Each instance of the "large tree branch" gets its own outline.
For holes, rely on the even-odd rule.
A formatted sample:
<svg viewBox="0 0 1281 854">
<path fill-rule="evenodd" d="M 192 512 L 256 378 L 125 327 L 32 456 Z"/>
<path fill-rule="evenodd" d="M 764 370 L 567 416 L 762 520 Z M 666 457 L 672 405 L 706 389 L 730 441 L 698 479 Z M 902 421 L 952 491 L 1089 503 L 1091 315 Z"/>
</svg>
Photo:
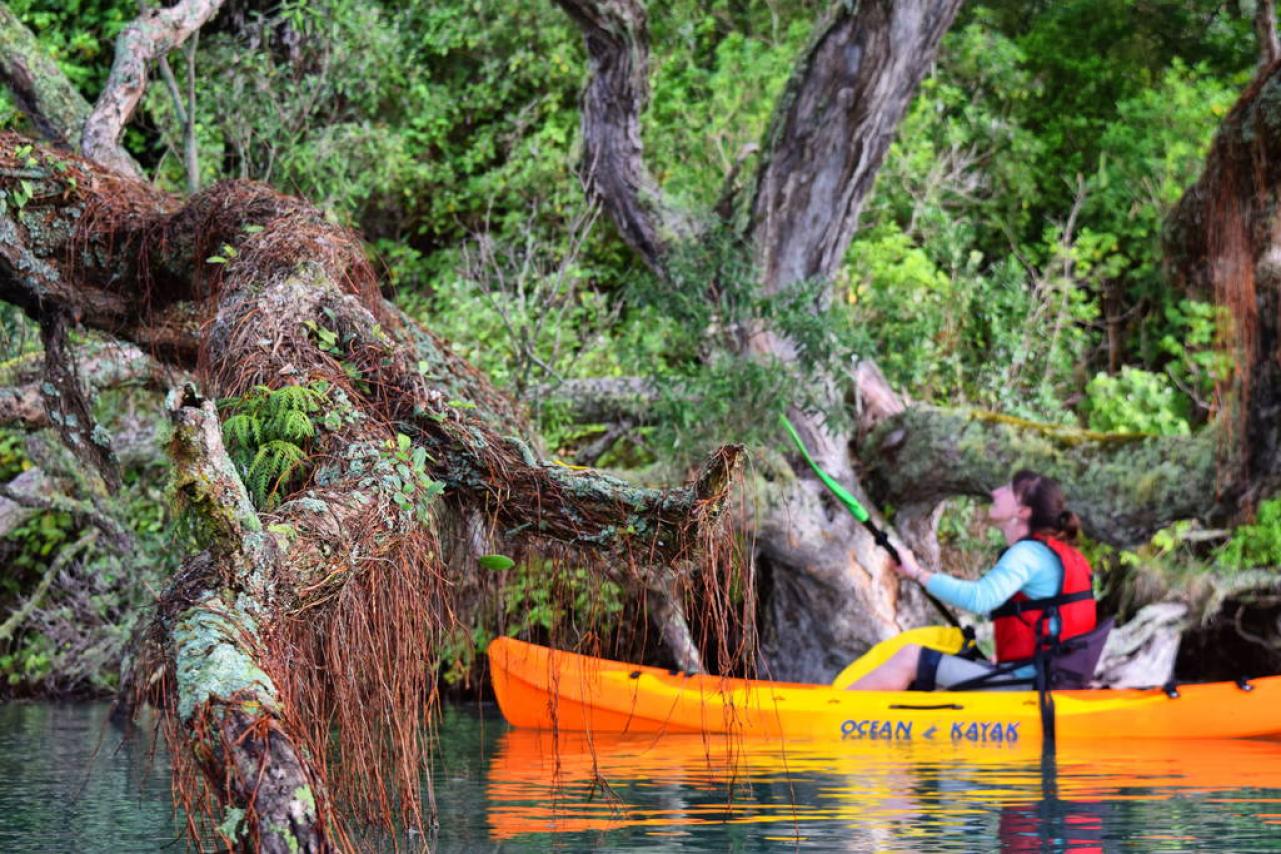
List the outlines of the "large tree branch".
<svg viewBox="0 0 1281 854">
<path fill-rule="evenodd" d="M 265 532 L 224 449 L 216 409 L 189 389 L 171 397 L 170 412 L 174 427 L 175 489 L 193 507 L 203 508 L 210 530 L 210 552 L 189 560 L 161 605 L 170 623 L 178 719 L 191 741 L 195 760 L 222 801 L 245 811 L 253 820 L 230 836 L 254 843 L 255 850 L 278 852 L 333 850 L 323 820 L 324 792 L 301 751 L 265 654 L 267 621 L 271 618 L 278 543 Z M 192 760 L 180 755 L 179 764 Z"/>
<path fill-rule="evenodd" d="M 1091 537 L 1124 547 L 1146 541 L 1156 530 L 1178 519 L 1211 516 L 1217 509 L 1215 497 L 1215 435 L 1209 430 L 1190 437 L 1160 437 L 1120 434 L 1096 434 L 1074 428 L 1043 425 L 989 413 L 914 406 L 886 419 L 867 439 L 862 452 L 870 482 L 880 501 L 898 506 L 933 504 L 954 495 L 984 496 L 1008 479 L 1013 471 L 1025 466 L 1058 478 Z"/>
<path fill-rule="evenodd" d="M 170 8 L 159 8 L 146 11 L 125 28 L 117 38 L 113 65 L 104 89 L 84 126 L 82 150 L 85 155 L 123 174 L 140 177 L 136 165 L 120 145 L 120 138 L 146 88 L 148 63 L 174 49 L 212 17 L 222 5 L 223 0 L 183 0 Z"/>
<path fill-rule="evenodd" d="M 90 106 L 46 53 L 30 31 L 9 9 L 6 4 L 0 3 L 0 85 L 4 85 L 12 95 L 17 106 L 28 118 L 35 129 L 43 138 L 66 150 L 79 150 L 83 125 L 90 112 Z"/>
<path fill-rule="evenodd" d="M 74 158 L 56 164 L 43 148 L 26 155 L 24 140 L 0 135 L 0 190 L 28 195 L 23 206 L 0 210 L 0 225 L 13 239 L 0 248 L 0 291 L 37 316 L 79 312 L 82 323 L 144 342 L 161 311 L 188 319 L 196 347 L 160 355 L 197 366 L 209 396 L 242 401 L 288 386 L 315 402 L 297 481 L 269 483 L 269 498 L 289 499 L 265 519 L 257 514 L 220 442 L 217 413 L 188 390 L 173 402 L 175 490 L 206 549 L 189 559 L 164 598 L 162 631 L 182 737 L 172 744 L 176 762 L 195 754 L 218 804 L 241 807 L 252 802 L 262 821 L 238 832 L 238 842 L 324 847 L 323 791 L 314 805 L 295 789 L 328 781 L 327 792 L 383 826 L 423 824 L 420 793 L 425 708 L 437 645 L 453 625 L 453 570 L 442 563 L 431 498 L 444 485 L 444 501 L 483 518 L 517 556 L 563 555 L 642 589 L 651 585 L 652 567 L 699 563 L 741 458 L 742 448 L 727 447 L 711 459 L 696 483 L 670 490 L 643 489 L 594 472 L 580 472 L 540 460 L 519 436 L 525 423 L 485 381 L 432 336 L 383 303 L 360 241 L 309 206 L 248 181 L 221 183 L 181 203 L 101 166 Z M 265 767 L 269 777 L 298 783 L 288 791 L 259 789 L 248 771 Z M 333 743 L 335 720 L 354 746 Z M 384 775 L 362 775 L 370 767 L 394 769 Z M 154 662 L 143 662 L 139 674 L 155 673 Z M 40 183 L 29 195 L 20 180 Z"/>
<path fill-rule="evenodd" d="M 764 282 L 770 287 L 784 287 L 797 281 L 829 278 L 840 265 L 855 230 L 860 209 L 917 86 L 934 61 L 940 42 L 963 0 L 875 0 L 854 4 L 835 2 L 817 29 L 776 107 L 756 183 L 749 237 L 755 246 Z"/>
<path fill-rule="evenodd" d="M 582 30 L 589 61 L 589 77 L 581 98 L 581 126 L 584 149 L 579 173 L 589 197 L 600 201 L 610 214 L 625 242 L 655 271 L 663 270 L 665 249 L 673 239 L 691 233 L 690 225 L 662 198 L 661 189 L 644 163 L 640 119 L 648 100 L 648 35 L 646 13 L 642 0 L 556 0 Z"/>
</svg>

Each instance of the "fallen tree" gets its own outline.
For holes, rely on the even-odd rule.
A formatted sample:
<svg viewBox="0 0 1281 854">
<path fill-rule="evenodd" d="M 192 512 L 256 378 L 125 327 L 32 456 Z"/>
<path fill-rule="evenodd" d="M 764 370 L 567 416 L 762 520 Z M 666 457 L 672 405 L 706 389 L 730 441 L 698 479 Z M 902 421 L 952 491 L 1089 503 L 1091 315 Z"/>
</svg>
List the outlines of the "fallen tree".
<svg viewBox="0 0 1281 854">
<path fill-rule="evenodd" d="M 330 812 L 334 797 L 359 807 L 361 819 L 425 823 L 418 793 L 434 649 L 452 623 L 456 589 L 465 586 L 465 559 L 447 562 L 436 516 L 447 506 L 460 517 L 481 519 L 480 544 L 495 542 L 508 552 L 554 552 L 553 542 L 590 553 L 580 560 L 635 590 L 663 590 L 681 570 L 694 571 L 741 452 L 732 446 L 715 455 L 696 484 L 673 490 L 643 490 L 607 476 L 541 463 L 525 439 L 520 413 L 437 340 L 382 301 L 358 239 L 304 204 L 259 185 L 227 181 L 183 202 L 89 162 L 35 146 L 11 133 L 0 140 L 5 207 L 0 296 L 41 319 L 67 317 L 132 341 L 197 376 L 201 384 L 170 396 L 175 485 L 197 545 L 165 597 L 143 673 L 167 672 L 161 702 L 173 703 L 175 736 L 192 744 L 175 752 L 189 807 L 198 814 L 190 756 L 222 804 L 246 811 L 240 833 L 266 850 L 323 850 L 343 831 Z M 261 388 L 296 398 L 293 444 L 306 458 L 281 460 L 256 508 L 225 447 L 214 399 L 245 400 Z M 66 443 L 106 473 L 112 465 L 84 417 L 62 420 Z M 331 757 L 325 747 L 333 720 L 341 724 L 342 744 Z M 30 188 L 29 199 L 13 204 L 21 181 Z M 60 391 L 65 402 L 79 394 L 74 384 Z M 253 447 L 269 457 L 285 445 Z"/>
</svg>

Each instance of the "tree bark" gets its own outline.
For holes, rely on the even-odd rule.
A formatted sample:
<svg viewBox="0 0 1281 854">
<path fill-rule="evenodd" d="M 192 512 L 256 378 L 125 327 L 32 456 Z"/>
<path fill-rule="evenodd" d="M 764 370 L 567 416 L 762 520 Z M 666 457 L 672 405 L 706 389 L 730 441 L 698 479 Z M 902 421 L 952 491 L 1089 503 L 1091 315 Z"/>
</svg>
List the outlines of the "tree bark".
<svg viewBox="0 0 1281 854">
<path fill-rule="evenodd" d="M 1262 71 L 1281 58 L 1281 41 L 1278 37 L 1275 2 L 1271 0 L 1257 0 L 1254 23 L 1259 47 L 1259 66 Z"/>
<path fill-rule="evenodd" d="M 40 318 L 45 359 L 45 381 L 40 384 L 46 412 L 66 447 L 92 471 L 96 473 L 109 492 L 118 491 L 121 484 L 119 467 L 108 433 L 99 427 L 86 399 L 67 340 L 66 318 L 62 312 L 53 311 Z"/>
<path fill-rule="evenodd" d="M 649 51 L 647 17 L 642 0 L 556 0 L 583 32 L 589 63 L 589 76 L 581 97 L 583 153 L 579 173 L 588 197 L 606 206 L 622 237 L 652 271 L 663 271 L 667 246 L 692 232 L 692 226 L 663 199 L 661 189 L 644 162 L 640 119 L 649 99 L 648 60 Z"/>
<path fill-rule="evenodd" d="M 221 7 L 223 0 L 184 0 L 171 7 L 146 10 L 117 36 L 114 61 L 105 87 L 84 125 L 81 153 L 101 164 L 131 177 L 142 177 L 133 161 L 119 144 L 126 125 L 145 91 L 148 75 L 147 64 L 181 44 L 209 20 Z"/>
<path fill-rule="evenodd" d="M 1210 296 L 1227 314 L 1221 344 L 1233 352 L 1236 369 L 1231 382 L 1220 389 L 1226 438 L 1217 493 L 1225 504 L 1248 506 L 1281 488 L 1281 348 L 1281 218 L 1277 213 L 1281 184 L 1281 118 L 1271 106 L 1281 95 L 1281 67 L 1269 66 L 1248 87 L 1219 128 L 1200 178 L 1183 196 L 1167 222 L 1164 237 L 1166 259 L 1176 284 L 1195 294 Z"/>
<path fill-rule="evenodd" d="M 90 106 L 45 52 L 28 28 L 12 13 L 6 4 L 0 3 L 0 85 L 4 85 L 13 96 L 16 104 L 42 138 L 63 150 L 72 151 L 79 150 L 84 123 L 90 112 Z"/>
<path fill-rule="evenodd" d="M 755 249 L 761 276 L 767 287 L 782 288 L 797 282 L 830 278 L 841 264 L 857 226 L 859 212 L 903 116 L 923 76 L 932 67 L 940 42 L 961 4 L 961 0 L 877 0 L 855 4 L 834 3 L 812 37 L 774 111 L 773 123 L 766 137 L 762 164 L 757 176 L 748 237 Z"/>
</svg>

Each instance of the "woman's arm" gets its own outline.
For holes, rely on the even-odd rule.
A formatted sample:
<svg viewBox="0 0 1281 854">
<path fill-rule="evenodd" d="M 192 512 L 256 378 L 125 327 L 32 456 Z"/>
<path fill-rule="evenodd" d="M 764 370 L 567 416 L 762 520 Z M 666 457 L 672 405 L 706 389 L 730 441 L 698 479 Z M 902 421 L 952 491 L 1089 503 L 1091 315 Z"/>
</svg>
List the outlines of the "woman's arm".
<svg viewBox="0 0 1281 854">
<path fill-rule="evenodd" d="M 923 569 L 909 556 L 905 559 L 902 573 L 923 585 L 929 593 L 945 603 L 971 612 L 985 614 L 1001 605 L 1027 584 L 1032 577 L 1043 569 L 1037 544 L 1020 542 L 1015 544 L 1005 552 L 995 566 L 979 579 L 974 581 L 955 578 L 944 573 L 934 573 Z"/>
</svg>

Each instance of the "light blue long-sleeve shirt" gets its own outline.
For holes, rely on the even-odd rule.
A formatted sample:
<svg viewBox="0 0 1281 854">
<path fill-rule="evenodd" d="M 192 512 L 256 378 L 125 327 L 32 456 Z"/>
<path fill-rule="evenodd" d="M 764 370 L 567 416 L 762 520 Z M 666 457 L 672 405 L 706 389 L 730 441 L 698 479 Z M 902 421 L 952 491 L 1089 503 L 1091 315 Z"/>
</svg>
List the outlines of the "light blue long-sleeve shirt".
<svg viewBox="0 0 1281 854">
<path fill-rule="evenodd" d="M 1061 586 L 1062 566 L 1049 547 L 1036 541 L 1021 540 L 1009 546 L 994 567 L 977 580 L 963 580 L 941 573 L 934 573 L 926 585 L 927 591 L 946 604 L 979 614 L 988 614 L 1019 591 L 1034 599 L 1056 596 Z"/>
</svg>

